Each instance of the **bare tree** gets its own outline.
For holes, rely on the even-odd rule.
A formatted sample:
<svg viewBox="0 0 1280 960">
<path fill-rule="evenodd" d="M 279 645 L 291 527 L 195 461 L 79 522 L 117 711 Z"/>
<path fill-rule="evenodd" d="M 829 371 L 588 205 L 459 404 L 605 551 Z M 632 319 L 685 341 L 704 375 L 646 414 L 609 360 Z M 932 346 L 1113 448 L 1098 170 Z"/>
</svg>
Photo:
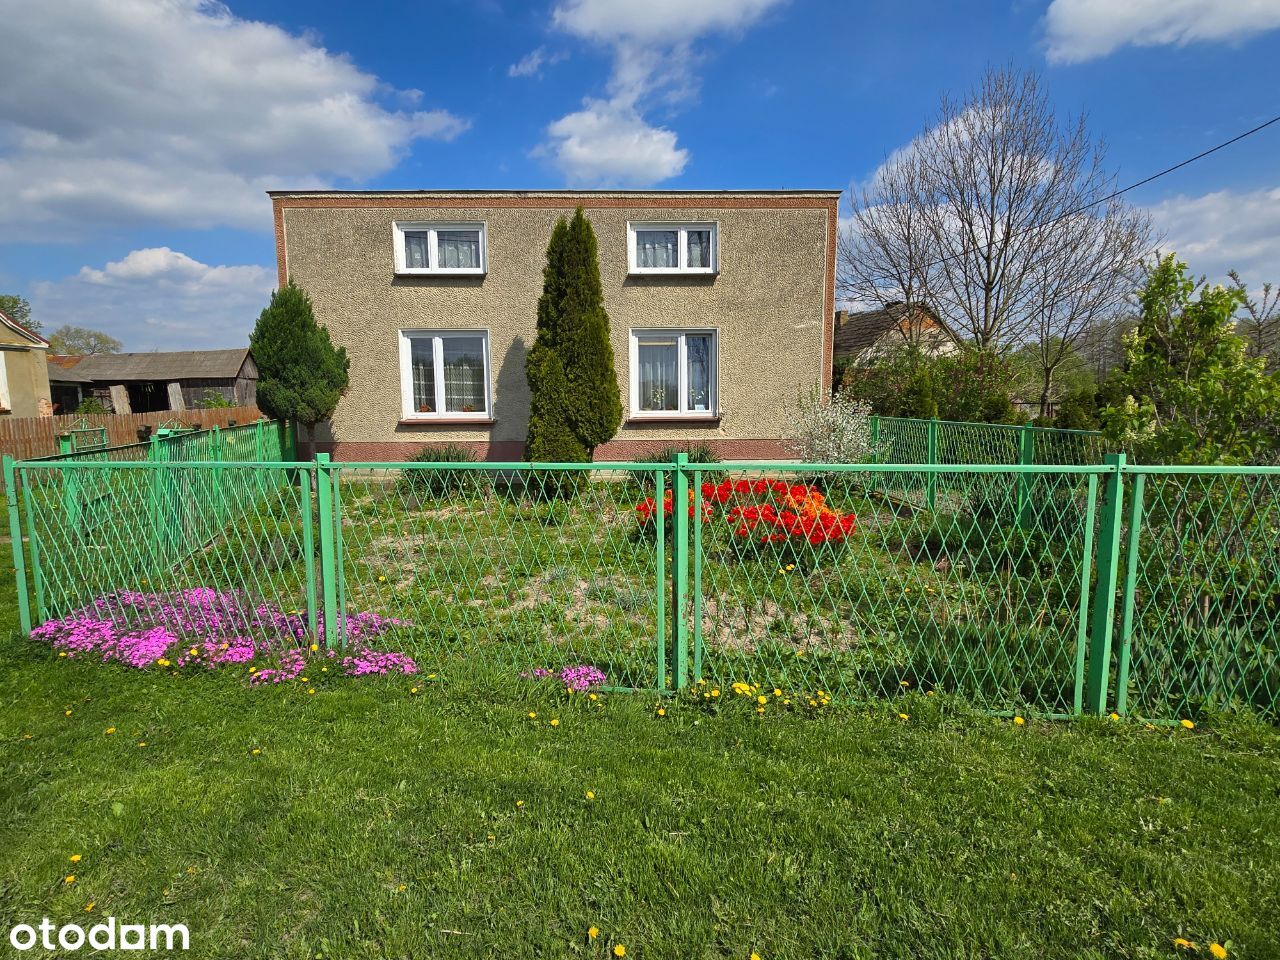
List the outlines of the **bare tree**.
<svg viewBox="0 0 1280 960">
<path fill-rule="evenodd" d="M 1129 267 L 1145 252 L 1150 234 L 1149 220 L 1112 196 L 1115 180 L 1105 169 L 1103 146 L 1089 139 L 1083 117 L 1060 123 L 1036 74 L 992 69 L 962 102 L 944 98 L 936 119 L 912 144 L 884 163 L 869 187 L 853 198 L 853 215 L 839 254 L 846 297 L 926 301 L 956 344 L 1001 352 L 1029 342 L 1074 340 L 1101 316 L 1114 311 L 1130 285 Z M 1045 350 L 1048 385 L 1061 360 L 1057 348 Z"/>
<path fill-rule="evenodd" d="M 877 305 L 898 302 L 906 304 L 907 323 L 893 325 L 907 344 L 918 345 L 922 325 L 910 322 L 912 306 L 926 299 L 935 255 L 929 237 L 925 214 L 925 203 L 919 195 L 921 180 L 917 155 L 908 149 L 888 158 L 877 173 L 874 183 L 854 197 L 854 228 L 842 230 L 838 240 L 838 283 L 843 297 L 851 301 Z"/>
<path fill-rule="evenodd" d="M 1246 286 L 1236 270 L 1231 270 L 1227 274 L 1240 290 L 1244 298 L 1243 307 L 1244 314 L 1237 321 L 1237 330 L 1249 340 L 1249 356 L 1266 358 L 1268 371 L 1275 371 L 1280 365 L 1280 292 L 1270 283 L 1263 283 L 1261 302 L 1249 295 Z"/>
</svg>

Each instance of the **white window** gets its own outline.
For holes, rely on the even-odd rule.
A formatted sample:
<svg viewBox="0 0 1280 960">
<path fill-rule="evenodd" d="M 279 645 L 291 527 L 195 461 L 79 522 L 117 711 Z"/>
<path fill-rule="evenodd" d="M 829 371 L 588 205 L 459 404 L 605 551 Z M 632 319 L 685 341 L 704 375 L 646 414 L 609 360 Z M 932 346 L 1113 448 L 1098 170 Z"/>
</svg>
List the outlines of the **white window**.
<svg viewBox="0 0 1280 960">
<path fill-rule="evenodd" d="M 394 223 L 395 269 L 397 274 L 413 275 L 426 274 L 483 274 L 487 271 L 486 224 L 479 222 L 445 223 L 400 221 Z"/>
<path fill-rule="evenodd" d="M 651 330 L 632 330 L 630 336 L 630 387 L 632 418 L 707 417 L 717 415 L 717 335 L 715 330 L 687 330 L 655 329 Z"/>
<path fill-rule="evenodd" d="M 634 274 L 712 274 L 718 272 L 718 228 L 716 223 L 628 223 L 628 245 L 629 271 Z"/>
<path fill-rule="evenodd" d="M 438 420 L 487 418 L 491 417 L 489 397 L 490 367 L 487 331 L 435 331 L 401 330 L 400 349 L 402 416 L 403 420 Z"/>
</svg>

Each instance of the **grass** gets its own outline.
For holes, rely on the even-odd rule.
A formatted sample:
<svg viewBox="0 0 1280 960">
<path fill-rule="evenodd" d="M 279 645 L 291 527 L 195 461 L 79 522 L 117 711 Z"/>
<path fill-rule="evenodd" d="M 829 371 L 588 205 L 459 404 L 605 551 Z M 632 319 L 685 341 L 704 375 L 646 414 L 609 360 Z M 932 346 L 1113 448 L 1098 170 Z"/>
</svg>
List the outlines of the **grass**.
<svg viewBox="0 0 1280 960">
<path fill-rule="evenodd" d="M 0 922 L 80 923 L 110 915 L 126 922 L 186 922 L 199 957 L 606 957 L 617 943 L 635 958 L 1059 958 L 1173 958 L 1175 938 L 1227 944 L 1233 958 L 1275 958 L 1280 916 L 1280 734 L 1242 718 L 1173 729 L 1110 721 L 1015 724 L 973 714 L 949 697 L 909 694 L 891 706 L 782 713 L 772 701 L 761 718 L 746 697 L 667 700 L 624 694 L 574 698 L 479 663 L 432 678 L 311 679 L 309 684 L 249 690 L 241 673 L 135 671 L 63 659 L 25 638 L 0 640 Z M 0 636 L 16 628 L 11 573 L 0 579 Z"/>
</svg>

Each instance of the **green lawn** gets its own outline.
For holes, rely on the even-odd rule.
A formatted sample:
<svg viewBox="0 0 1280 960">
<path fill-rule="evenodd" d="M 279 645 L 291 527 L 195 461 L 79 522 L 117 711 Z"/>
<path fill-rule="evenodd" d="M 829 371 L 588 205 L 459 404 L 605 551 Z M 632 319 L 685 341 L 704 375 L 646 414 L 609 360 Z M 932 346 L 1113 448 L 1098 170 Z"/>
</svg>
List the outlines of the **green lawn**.
<svg viewBox="0 0 1280 960">
<path fill-rule="evenodd" d="M 479 666 L 418 678 L 344 680 L 309 671 L 309 683 L 249 690 L 242 672 L 141 672 L 65 660 L 23 638 L 0 640 L 0 921 L 5 925 L 50 919 L 87 926 L 91 917 L 188 924 L 199 957 L 606 957 L 617 943 L 638 958 L 982 958 L 1175 957 L 1174 939 L 1227 943 L 1233 958 L 1280 956 L 1280 736 L 1274 728 L 1244 721 L 1203 721 L 1194 729 L 1148 729 L 1140 722 L 1014 723 L 967 713 L 948 697 L 910 694 L 889 707 L 784 713 L 772 699 L 762 718 L 744 696 L 666 702 L 662 717 L 652 696 L 616 694 L 589 701 Z M 7 565 L 0 581 L 0 635 L 15 628 L 13 584 Z"/>
</svg>

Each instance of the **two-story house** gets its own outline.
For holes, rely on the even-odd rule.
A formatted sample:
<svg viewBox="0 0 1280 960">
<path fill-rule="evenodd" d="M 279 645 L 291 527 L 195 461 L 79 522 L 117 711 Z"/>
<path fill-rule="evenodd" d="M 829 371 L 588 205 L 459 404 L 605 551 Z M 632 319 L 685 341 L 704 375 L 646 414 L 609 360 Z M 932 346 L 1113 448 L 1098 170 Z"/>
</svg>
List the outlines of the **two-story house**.
<svg viewBox="0 0 1280 960">
<path fill-rule="evenodd" d="M 597 235 L 601 274 L 624 410 L 619 435 L 595 451 L 598 460 L 629 459 L 674 443 L 705 441 L 724 459 L 782 458 L 800 395 L 830 388 L 838 191 L 326 191 L 272 192 L 280 283 L 292 279 L 312 297 L 317 318 L 351 357 L 351 384 L 329 424 L 318 427 L 316 448 L 343 460 L 403 460 L 427 444 L 451 443 L 472 447 L 480 459 L 521 459 L 530 405 L 524 358 L 536 335 L 536 314 L 547 245 L 556 221 L 582 206 Z"/>
</svg>

